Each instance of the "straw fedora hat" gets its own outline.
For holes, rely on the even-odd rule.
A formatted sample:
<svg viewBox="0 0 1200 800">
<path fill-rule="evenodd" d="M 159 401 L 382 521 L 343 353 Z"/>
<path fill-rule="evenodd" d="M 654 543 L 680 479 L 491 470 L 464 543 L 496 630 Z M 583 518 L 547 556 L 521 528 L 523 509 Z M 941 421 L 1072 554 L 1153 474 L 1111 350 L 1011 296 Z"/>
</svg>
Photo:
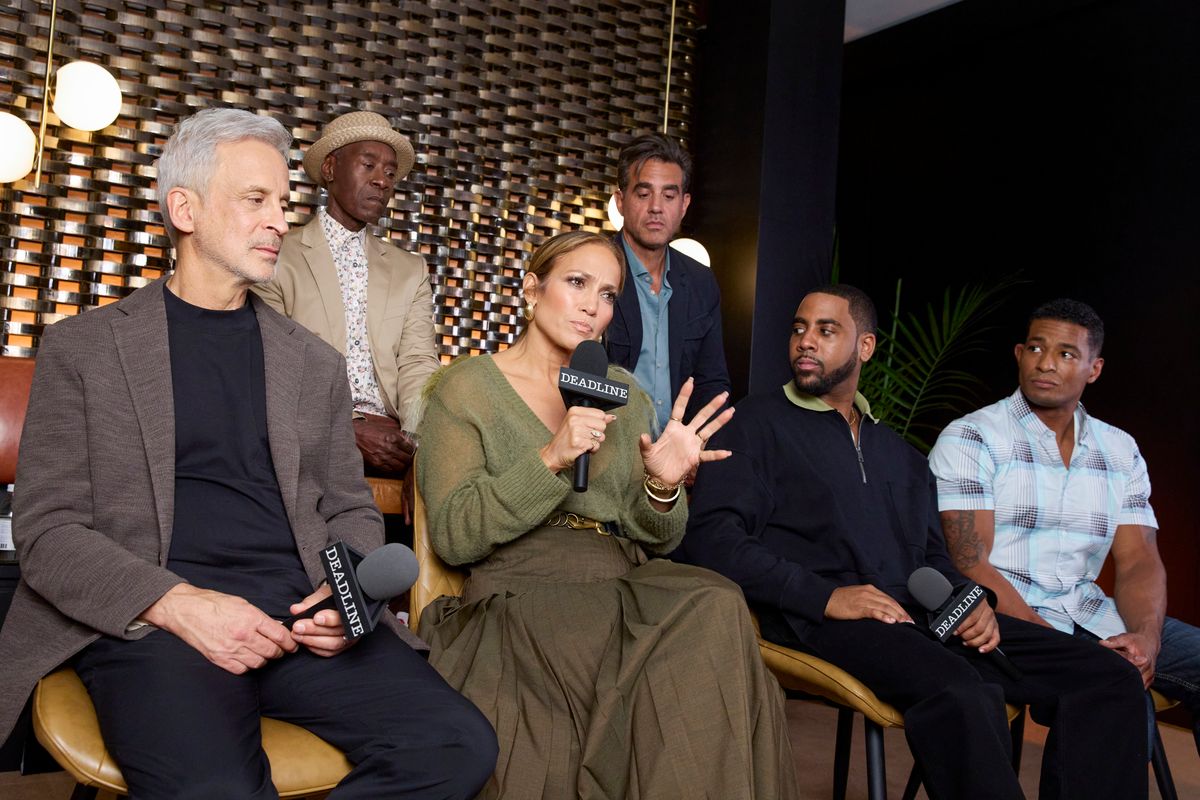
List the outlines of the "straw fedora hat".
<svg viewBox="0 0 1200 800">
<path fill-rule="evenodd" d="M 396 153 L 397 163 L 397 180 L 409 172 L 414 162 L 414 151 L 408 137 L 392 129 L 386 118 L 374 112 L 357 111 L 344 114 L 333 119 L 325 127 L 320 138 L 308 150 L 303 159 L 304 170 L 310 179 L 323 186 L 324 182 L 321 176 L 321 167 L 327 155 L 346 145 L 361 141 L 378 141 L 391 146 Z"/>
</svg>

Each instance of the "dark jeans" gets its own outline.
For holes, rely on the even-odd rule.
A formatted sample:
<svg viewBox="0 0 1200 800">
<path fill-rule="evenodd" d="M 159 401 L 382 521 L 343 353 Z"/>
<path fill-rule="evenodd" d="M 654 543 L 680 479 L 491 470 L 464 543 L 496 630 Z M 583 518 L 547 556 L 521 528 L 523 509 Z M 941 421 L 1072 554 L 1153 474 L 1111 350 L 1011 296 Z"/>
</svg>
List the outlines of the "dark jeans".
<svg viewBox="0 0 1200 800">
<path fill-rule="evenodd" d="M 319 658 L 303 648 L 239 677 L 218 668 L 178 638 L 160 629 L 135 642 L 102 637 L 77 658 L 75 667 L 95 703 L 105 743 L 121 769 L 134 798 L 277 798 L 260 740 L 260 714 L 301 725 L 343 751 L 355 766 L 329 798 L 472 798 L 494 770 L 498 744 L 490 724 L 472 704 L 448 686 L 424 659 L 387 630 L 378 630 L 334 658 Z"/>
<path fill-rule="evenodd" d="M 945 646 L 912 624 L 885 624 L 874 620 L 825 620 L 808 631 L 803 642 L 783 634 L 776 624 L 763 625 L 764 636 L 781 644 L 808 651 L 843 668 L 904 714 L 906 736 L 915 759 L 920 763 L 929 795 L 934 798 L 1022 798 L 1022 792 L 1011 765 L 1011 743 L 1006 721 L 1005 702 L 1030 706 L 1035 720 L 1050 727 L 1042 767 L 1040 798 L 1146 798 L 1148 791 L 1142 686 L 1137 671 L 1120 656 L 1064 634 L 998 614 L 1003 650 L 1024 676 L 1019 681 L 1008 678 L 989 659 L 962 646 L 956 638 Z"/>
<path fill-rule="evenodd" d="M 1180 702 L 1192 714 L 1194 742 L 1200 754 L 1200 628 L 1167 616 L 1163 625 L 1160 650 L 1155 666 L 1155 677 L 1151 687 L 1164 695 Z M 1148 697 L 1150 737 L 1157 722 L 1152 699 Z M 1101 638 L 1076 624 L 1075 635 L 1095 641 Z"/>
</svg>

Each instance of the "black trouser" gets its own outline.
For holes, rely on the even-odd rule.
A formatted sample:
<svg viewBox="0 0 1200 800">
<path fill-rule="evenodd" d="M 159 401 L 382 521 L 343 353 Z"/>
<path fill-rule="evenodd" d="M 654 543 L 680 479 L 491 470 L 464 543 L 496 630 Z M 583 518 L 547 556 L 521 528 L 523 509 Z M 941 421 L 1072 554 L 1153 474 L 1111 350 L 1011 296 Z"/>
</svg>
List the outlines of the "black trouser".
<svg viewBox="0 0 1200 800">
<path fill-rule="evenodd" d="M 79 655 L 75 666 L 95 704 L 105 744 L 121 769 L 133 798 L 277 798 L 260 740 L 260 714 L 301 725 L 344 752 L 355 766 L 329 798 L 473 798 L 493 771 L 497 754 L 496 737 L 488 721 L 470 702 L 448 686 L 425 660 L 390 632 L 380 629 L 333 658 L 316 657 L 304 648 L 239 677 L 212 665 L 197 651 L 166 631 L 155 631 L 136 642 L 102 638 Z"/>
<path fill-rule="evenodd" d="M 932 798 L 1022 798 L 1018 780 L 1011 766 L 1011 743 L 1006 723 L 1005 702 L 1030 706 L 1035 720 L 1051 728 L 1043 757 L 1040 798 L 1120 798 L 1130 800 L 1147 797 L 1148 787 L 1143 688 L 1137 669 L 1115 653 L 1053 630 L 998 614 L 1002 648 L 1023 675 L 1021 681 L 1008 678 L 985 657 L 962 646 L 956 638 L 945 646 L 911 624 L 887 624 L 873 620 L 826 620 L 808 632 L 803 643 L 777 624 L 764 625 L 764 635 L 786 646 L 806 650 L 846 670 L 903 713 L 908 743 L 923 772 L 926 789 Z"/>
</svg>

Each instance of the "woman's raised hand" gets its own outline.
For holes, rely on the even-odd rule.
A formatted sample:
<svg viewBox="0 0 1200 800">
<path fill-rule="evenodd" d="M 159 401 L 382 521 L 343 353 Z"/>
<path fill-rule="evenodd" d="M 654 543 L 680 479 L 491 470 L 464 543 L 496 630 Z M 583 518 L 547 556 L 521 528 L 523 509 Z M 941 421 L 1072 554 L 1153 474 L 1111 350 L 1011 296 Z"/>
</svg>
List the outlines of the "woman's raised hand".
<svg viewBox="0 0 1200 800">
<path fill-rule="evenodd" d="M 649 435 L 643 434 L 639 442 L 646 473 L 666 485 L 678 485 L 700 462 L 721 460 L 731 456 L 731 450 L 704 450 L 707 440 L 733 417 L 733 406 L 713 417 L 727 399 L 728 392 L 721 393 L 695 414 L 690 423 L 683 425 L 682 420 L 693 390 L 693 381 L 690 377 L 683 385 L 674 403 L 668 424 L 657 440 L 652 443 Z"/>
<path fill-rule="evenodd" d="M 573 405 L 569 409 L 550 442 L 539 451 L 542 460 L 551 471 L 557 473 L 572 466 L 578 456 L 586 452 L 595 452 L 604 440 L 606 426 L 617 418 L 599 409 Z"/>
</svg>

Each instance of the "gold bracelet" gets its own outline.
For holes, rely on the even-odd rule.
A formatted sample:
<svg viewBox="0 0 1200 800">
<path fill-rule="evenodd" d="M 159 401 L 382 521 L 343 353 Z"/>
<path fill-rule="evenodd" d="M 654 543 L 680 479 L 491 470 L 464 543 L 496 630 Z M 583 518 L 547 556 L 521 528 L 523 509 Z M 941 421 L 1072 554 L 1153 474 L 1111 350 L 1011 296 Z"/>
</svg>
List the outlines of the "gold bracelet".
<svg viewBox="0 0 1200 800">
<path fill-rule="evenodd" d="M 653 489 L 662 492 L 672 492 L 684 484 L 682 482 L 672 485 L 666 484 L 651 475 L 647 472 L 644 472 L 644 483 Z"/>
<path fill-rule="evenodd" d="M 650 500 L 666 504 L 674 502 L 679 496 L 681 491 L 681 487 L 676 487 L 673 493 L 668 497 L 661 497 L 655 494 L 649 486 L 644 484 L 644 489 Z"/>
<path fill-rule="evenodd" d="M 673 485 L 668 485 L 655 478 L 648 473 L 645 473 L 643 485 L 647 496 L 652 500 L 664 503 L 670 503 L 675 501 L 679 497 L 683 482 Z M 671 494 L 665 497 L 658 494 L 655 492 L 668 492 Z"/>
</svg>

